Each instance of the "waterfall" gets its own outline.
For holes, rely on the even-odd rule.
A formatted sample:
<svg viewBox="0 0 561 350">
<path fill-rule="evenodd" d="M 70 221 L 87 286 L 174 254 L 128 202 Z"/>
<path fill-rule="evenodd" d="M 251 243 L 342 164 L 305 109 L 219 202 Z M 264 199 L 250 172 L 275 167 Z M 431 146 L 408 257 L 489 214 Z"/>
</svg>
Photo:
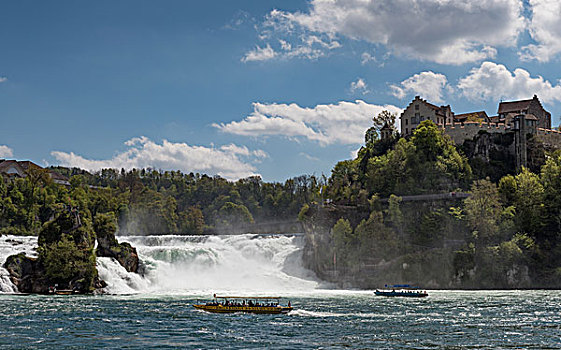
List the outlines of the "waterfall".
<svg viewBox="0 0 561 350">
<path fill-rule="evenodd" d="M 147 293 L 164 294 L 199 294 L 210 295 L 214 293 L 286 293 L 308 291 L 318 287 L 317 280 L 312 272 L 303 268 L 301 261 L 303 237 L 276 236 L 266 237 L 251 234 L 224 236 L 180 236 L 176 235 L 156 236 L 125 236 L 117 237 L 119 242 L 128 242 L 138 249 L 141 267 L 141 274 L 129 273 L 114 259 L 101 257 L 97 259 L 97 266 L 100 277 L 109 284 L 104 291 L 114 294 Z M 9 255 L 25 252 L 29 256 L 36 256 L 37 237 L 1 236 L 0 241 L 0 266 Z M 0 292 L 12 293 L 17 291 L 4 268 L 0 268 Z"/>
<path fill-rule="evenodd" d="M 17 287 L 12 283 L 8 271 L 3 266 L 8 256 L 20 253 L 22 252 L 31 257 L 36 257 L 37 237 L 31 236 L 17 236 L 5 235 L 0 237 L 0 293 L 17 293 Z"/>
<path fill-rule="evenodd" d="M 117 237 L 120 242 L 127 241 L 137 248 L 144 273 L 143 278 L 136 274 L 127 273 L 120 265 L 107 258 L 98 258 L 98 268 L 101 278 L 108 282 L 107 290 L 111 293 L 131 293 L 136 292 L 205 294 L 235 292 L 286 292 L 312 290 L 318 286 L 314 275 L 309 271 L 301 267 L 302 238 L 285 236 L 263 237 L 250 234 L 225 236 L 133 236 Z"/>
</svg>

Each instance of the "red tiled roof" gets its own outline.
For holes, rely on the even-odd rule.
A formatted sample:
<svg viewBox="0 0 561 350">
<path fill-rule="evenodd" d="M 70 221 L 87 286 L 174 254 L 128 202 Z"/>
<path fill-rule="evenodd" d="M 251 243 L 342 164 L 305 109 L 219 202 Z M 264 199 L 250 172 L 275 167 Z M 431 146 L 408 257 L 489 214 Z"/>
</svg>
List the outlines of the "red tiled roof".
<svg viewBox="0 0 561 350">
<path fill-rule="evenodd" d="M 502 102 L 499 104 L 499 108 L 498 112 L 499 114 L 503 113 L 516 112 L 524 110 L 528 108 L 533 99 L 529 99 L 527 100 L 514 101 L 506 102 Z"/>
</svg>

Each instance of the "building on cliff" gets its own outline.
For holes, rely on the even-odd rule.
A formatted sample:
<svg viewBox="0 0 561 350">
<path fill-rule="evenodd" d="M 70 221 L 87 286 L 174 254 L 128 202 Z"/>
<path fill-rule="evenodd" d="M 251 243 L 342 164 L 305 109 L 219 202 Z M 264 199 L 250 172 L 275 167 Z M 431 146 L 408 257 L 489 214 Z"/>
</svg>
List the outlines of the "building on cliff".
<svg viewBox="0 0 561 350">
<path fill-rule="evenodd" d="M 45 169 L 40 166 L 30 161 L 23 161 L 0 159 L 0 176 L 3 176 L 8 179 L 11 180 L 15 178 L 26 178 L 30 169 L 39 170 Z M 47 170 L 49 176 L 53 181 L 55 183 L 67 186 L 71 185 L 70 184 L 68 178 L 56 172 L 51 170 Z"/>
<path fill-rule="evenodd" d="M 506 102 L 500 102 L 499 105 L 498 112 L 499 122 L 506 122 L 506 118 L 510 115 L 532 115 L 536 117 L 537 121 L 537 128 L 551 129 L 551 114 L 544 109 L 537 96 L 535 94 L 532 99 Z"/>
<path fill-rule="evenodd" d="M 485 111 L 455 114 L 449 105 L 439 107 L 430 103 L 418 96 L 407 106 L 400 116 L 401 124 L 401 135 L 406 137 L 411 135 L 416 127 L 424 120 L 431 120 L 438 126 L 457 144 L 463 144 L 464 141 L 473 139 L 482 132 L 493 134 L 498 133 L 503 134 L 512 133 L 514 137 L 513 153 L 516 157 L 516 164 L 518 169 L 527 165 L 527 140 L 529 135 L 534 136 L 548 149 L 561 149 L 561 132 L 551 129 L 551 114 L 544 109 L 538 98 L 535 94 L 532 99 L 503 102 L 499 103 L 497 115 L 489 117 Z"/>
</svg>

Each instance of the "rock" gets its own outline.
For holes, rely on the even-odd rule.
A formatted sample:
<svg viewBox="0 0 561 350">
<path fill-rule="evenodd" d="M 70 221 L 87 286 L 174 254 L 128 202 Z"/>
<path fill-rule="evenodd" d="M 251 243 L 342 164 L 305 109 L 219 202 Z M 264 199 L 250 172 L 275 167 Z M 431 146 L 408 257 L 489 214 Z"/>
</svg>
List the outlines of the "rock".
<svg viewBox="0 0 561 350">
<path fill-rule="evenodd" d="M 97 248 L 97 256 L 114 258 L 129 272 L 138 272 L 139 260 L 136 248 L 132 247 L 129 243 L 119 243 L 115 237 L 115 233 L 117 229 L 116 220 L 112 215 L 106 214 L 99 214 L 95 216 L 94 229 L 96 233 L 98 245 Z"/>
<path fill-rule="evenodd" d="M 114 258 L 129 272 L 138 272 L 139 262 L 138 255 L 136 249 L 126 242 L 113 244 L 108 246 L 103 244 L 98 240 L 97 256 L 104 257 L 110 257 Z"/>
<path fill-rule="evenodd" d="M 45 276 L 45 270 L 39 259 L 27 257 L 24 253 L 20 253 L 20 254 L 9 256 L 5 262 L 4 267 L 10 274 L 12 282 L 16 285 L 19 291 L 23 293 L 47 293 L 50 285 L 49 282 Z"/>
</svg>

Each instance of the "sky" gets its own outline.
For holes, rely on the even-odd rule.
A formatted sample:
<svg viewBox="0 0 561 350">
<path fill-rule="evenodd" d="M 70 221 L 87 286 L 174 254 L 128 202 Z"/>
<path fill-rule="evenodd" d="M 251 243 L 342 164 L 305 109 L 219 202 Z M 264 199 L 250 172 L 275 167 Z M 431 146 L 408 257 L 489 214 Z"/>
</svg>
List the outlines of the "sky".
<svg viewBox="0 0 561 350">
<path fill-rule="evenodd" d="M 399 114 L 417 94 L 437 105 L 450 105 L 455 113 L 485 110 L 489 116 L 496 114 L 499 101 L 530 99 L 535 93 L 552 116 L 552 125 L 559 125 L 561 114 L 561 0 L 412 0 L 306 0 L 104 1 L 16 1 L 0 0 L 0 158 L 34 161 L 41 165 L 73 166 L 95 171 L 104 168 L 150 168 L 219 175 L 231 180 L 259 174 L 265 181 L 281 181 L 304 174 L 328 175 L 337 161 L 351 158 L 360 147 L 373 118 L 384 109 Z"/>
</svg>

